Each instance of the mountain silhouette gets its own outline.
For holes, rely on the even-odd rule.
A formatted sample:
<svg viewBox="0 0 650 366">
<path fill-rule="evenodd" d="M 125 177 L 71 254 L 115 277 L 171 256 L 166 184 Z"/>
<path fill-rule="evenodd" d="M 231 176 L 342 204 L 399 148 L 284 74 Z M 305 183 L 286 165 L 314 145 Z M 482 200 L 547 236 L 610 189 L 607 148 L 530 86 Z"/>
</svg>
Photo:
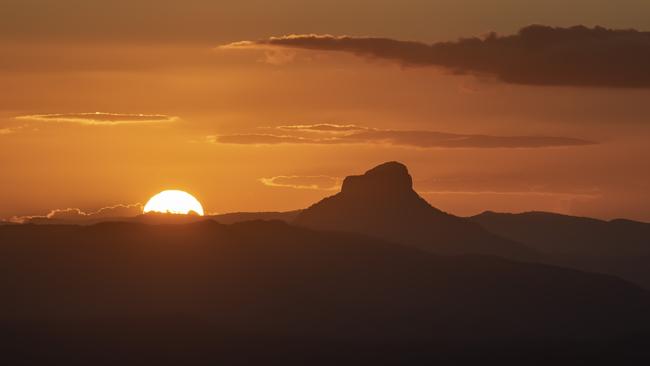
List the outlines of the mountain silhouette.
<svg viewBox="0 0 650 366">
<path fill-rule="evenodd" d="M 339 193 L 323 200 L 302 211 L 294 221 L 296 225 L 317 229 L 357 232 L 398 243 L 412 245 L 431 252 L 443 254 L 476 254 L 497 255 L 507 258 L 533 260 L 537 258 L 537 254 L 534 250 L 512 240 L 497 236 L 474 222 L 444 212 L 431 206 L 413 190 L 411 177 L 405 165 L 397 162 L 387 162 L 367 171 L 364 175 L 346 177 Z"/>
<path fill-rule="evenodd" d="M 650 292 L 611 276 L 484 256 L 440 256 L 355 233 L 323 232 L 294 226 L 278 221 L 256 221 L 225 225 L 209 220 L 187 224 L 151 225 L 136 223 L 104 223 L 91 226 L 59 225 L 17 225 L 0 227 L 0 293 L 4 294 L 0 307 L 1 340 L 5 364 L 86 364 L 176 364 L 322 364 L 409 364 L 447 360 L 470 363 L 495 361 L 516 363 L 542 355 L 545 362 L 647 357 L 650 328 Z"/>
<path fill-rule="evenodd" d="M 613 274 L 638 283 L 650 289 L 650 224 L 620 219 L 607 221 L 542 212 L 530 212 L 518 214 L 486 212 L 469 218 L 491 232 L 524 244 L 544 254 L 544 258 L 551 263 L 591 271 Z"/>
<path fill-rule="evenodd" d="M 279 220 L 287 222 L 291 222 L 297 217 L 301 210 L 293 210 L 295 211 L 277 212 L 239 212 L 219 214 L 210 216 L 208 217 L 216 221 L 225 224 L 229 224 L 247 221 L 264 220 Z"/>
</svg>

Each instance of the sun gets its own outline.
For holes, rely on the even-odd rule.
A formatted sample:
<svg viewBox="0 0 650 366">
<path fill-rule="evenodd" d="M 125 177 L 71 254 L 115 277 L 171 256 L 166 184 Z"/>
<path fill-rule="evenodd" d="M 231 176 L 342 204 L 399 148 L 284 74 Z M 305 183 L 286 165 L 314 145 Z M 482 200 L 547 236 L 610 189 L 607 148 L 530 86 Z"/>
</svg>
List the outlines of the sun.
<svg viewBox="0 0 650 366">
<path fill-rule="evenodd" d="M 201 216 L 205 214 L 202 206 L 198 200 L 190 194 L 186 192 L 178 190 L 165 190 L 151 197 L 144 207 L 143 212 L 146 213 L 152 212 L 178 214 L 189 214 L 193 212 Z"/>
</svg>

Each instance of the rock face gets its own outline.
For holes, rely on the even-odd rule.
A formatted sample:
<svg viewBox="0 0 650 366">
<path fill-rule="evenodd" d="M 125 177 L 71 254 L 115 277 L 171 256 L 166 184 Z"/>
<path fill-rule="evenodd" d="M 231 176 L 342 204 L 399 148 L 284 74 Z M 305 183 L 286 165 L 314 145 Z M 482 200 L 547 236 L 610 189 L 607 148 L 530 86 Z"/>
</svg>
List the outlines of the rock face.
<svg viewBox="0 0 650 366">
<path fill-rule="evenodd" d="M 398 162 L 387 162 L 376 167 L 359 176 L 349 176 L 345 178 L 342 188 L 342 193 L 351 195 L 404 194 L 411 194 L 415 193 L 412 188 L 412 179 L 408 171 L 406 166 Z"/>
<path fill-rule="evenodd" d="M 532 260 L 536 259 L 536 252 L 517 242 L 494 235 L 477 224 L 465 219 L 451 215 L 431 206 L 413 190 L 411 177 L 406 166 L 398 162 L 387 162 L 376 167 L 359 176 L 350 176 L 345 179 L 340 193 L 324 199 L 300 213 L 294 222 L 298 225 L 316 229 L 356 232 L 403 244 L 412 245 L 432 252 L 444 254 L 475 254 L 496 255 L 508 258 Z"/>
</svg>

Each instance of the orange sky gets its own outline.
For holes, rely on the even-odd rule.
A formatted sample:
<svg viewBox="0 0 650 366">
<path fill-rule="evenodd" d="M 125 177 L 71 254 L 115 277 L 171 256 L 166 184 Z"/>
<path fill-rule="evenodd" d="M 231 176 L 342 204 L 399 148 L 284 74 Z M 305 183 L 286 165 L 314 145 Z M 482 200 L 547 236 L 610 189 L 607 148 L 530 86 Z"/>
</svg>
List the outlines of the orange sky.
<svg viewBox="0 0 650 366">
<path fill-rule="evenodd" d="M 443 41 L 495 31 L 508 35 L 533 22 L 562 27 L 579 24 L 650 30 L 650 4 L 646 1 L 530 1 L 493 1 L 488 7 L 484 1 L 385 1 L 315 2 L 279 1 L 271 7 L 261 1 L 218 2 L 194 0 L 161 5 L 152 1 L 114 1 L 108 2 L 11 0 L 3 9 L 0 36 L 0 217 L 48 213 L 51 209 L 73 207 L 90 210 L 117 204 L 144 203 L 152 194 L 171 187 L 192 192 L 209 212 L 300 209 L 333 192 L 339 179 L 392 159 L 408 164 L 417 189 L 432 205 L 463 216 L 487 210 L 504 211 L 542 210 L 606 218 L 623 217 L 650 221 L 650 173 L 645 160 L 649 155 L 650 88 L 624 88 L 511 84 L 491 77 L 455 75 L 437 67 L 403 65 L 386 60 L 343 53 L 297 49 L 221 49 L 220 45 L 287 34 L 325 34 L 380 37 L 427 42 Z M 448 147 L 449 140 L 483 134 L 525 146 L 493 147 L 482 137 L 470 146 Z M 556 146 L 535 146 L 511 136 L 547 136 L 585 141 L 577 144 L 551 140 Z M 361 132 L 382 133 L 382 140 L 353 136 L 341 126 L 349 125 Z M 430 146 L 431 136 L 422 132 L 455 134 Z M 328 124 L 337 131 L 315 131 L 313 125 Z M 104 112 L 95 116 L 78 114 Z"/>
</svg>

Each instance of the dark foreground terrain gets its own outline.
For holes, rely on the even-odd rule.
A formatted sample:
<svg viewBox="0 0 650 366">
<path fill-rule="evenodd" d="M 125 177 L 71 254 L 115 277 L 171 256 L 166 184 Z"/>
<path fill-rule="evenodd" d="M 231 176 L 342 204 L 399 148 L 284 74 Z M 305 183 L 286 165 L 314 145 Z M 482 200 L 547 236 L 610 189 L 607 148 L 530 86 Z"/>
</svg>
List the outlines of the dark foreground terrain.
<svg viewBox="0 0 650 366">
<path fill-rule="evenodd" d="M 6 365 L 36 364 L 94 365 L 291 364 L 300 365 L 421 364 L 444 360 L 445 364 L 573 364 L 609 361 L 628 364 L 650 358 L 650 294 L 638 286 L 611 276 L 487 256 L 440 256 L 412 247 L 386 242 L 357 234 L 317 231 L 276 221 L 256 221 L 227 225 L 208 221 L 174 225 L 149 225 L 138 223 L 104 223 L 91 226 L 57 225 L 9 225 L 0 227 L 0 330 L 0 363 Z"/>
</svg>

